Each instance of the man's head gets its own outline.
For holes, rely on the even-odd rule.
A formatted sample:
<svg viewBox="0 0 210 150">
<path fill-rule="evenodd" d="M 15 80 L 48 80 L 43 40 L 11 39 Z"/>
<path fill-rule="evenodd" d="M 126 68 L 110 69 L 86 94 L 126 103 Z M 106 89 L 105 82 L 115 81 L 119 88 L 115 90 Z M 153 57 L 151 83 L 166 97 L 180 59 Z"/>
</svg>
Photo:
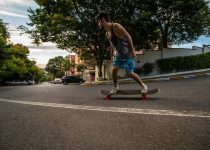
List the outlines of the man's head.
<svg viewBox="0 0 210 150">
<path fill-rule="evenodd" d="M 100 12 L 100 13 L 96 15 L 95 20 L 96 22 L 100 28 L 104 27 L 104 22 L 109 22 L 110 21 L 108 13 L 104 12 Z"/>
</svg>

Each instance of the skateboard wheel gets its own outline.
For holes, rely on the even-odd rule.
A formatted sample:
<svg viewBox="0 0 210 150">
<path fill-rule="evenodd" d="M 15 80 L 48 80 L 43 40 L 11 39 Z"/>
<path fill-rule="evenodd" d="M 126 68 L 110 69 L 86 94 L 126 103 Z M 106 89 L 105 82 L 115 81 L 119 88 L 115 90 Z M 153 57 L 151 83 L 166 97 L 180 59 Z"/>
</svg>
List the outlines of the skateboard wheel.
<svg viewBox="0 0 210 150">
<path fill-rule="evenodd" d="M 143 101 L 144 100 L 147 100 L 147 97 L 146 96 L 142 96 Z"/>
<path fill-rule="evenodd" d="M 105 98 L 105 100 L 110 100 L 111 99 L 111 95 L 107 95 Z"/>
<path fill-rule="evenodd" d="M 147 100 L 147 94 L 142 94 L 142 98 L 143 100 Z"/>
</svg>

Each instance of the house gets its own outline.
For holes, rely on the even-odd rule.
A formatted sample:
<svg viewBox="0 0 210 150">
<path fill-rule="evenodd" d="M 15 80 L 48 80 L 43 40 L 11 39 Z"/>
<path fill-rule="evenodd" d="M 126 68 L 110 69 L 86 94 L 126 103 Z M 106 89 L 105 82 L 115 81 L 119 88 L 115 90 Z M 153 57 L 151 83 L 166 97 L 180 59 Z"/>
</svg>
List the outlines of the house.
<svg viewBox="0 0 210 150">
<path fill-rule="evenodd" d="M 88 82 L 95 81 L 95 70 L 92 68 L 88 66 L 87 65 L 87 69 L 83 72 L 82 77 L 84 80 Z M 86 64 L 85 61 L 80 59 L 78 54 L 74 53 L 70 53 L 68 56 L 69 59 L 71 63 L 73 63 L 77 65 L 80 64 Z M 74 68 L 71 68 L 68 72 L 67 70 L 66 75 L 78 75 L 79 73 L 76 68 L 75 66 Z"/>
<path fill-rule="evenodd" d="M 78 54 L 74 53 L 70 53 L 68 56 L 68 57 L 70 61 L 70 63 L 77 64 L 75 65 L 79 64 L 83 64 L 85 62 L 79 58 Z M 66 75 L 77 75 L 78 73 L 76 69 L 76 67 L 71 68 L 68 72 L 67 70 Z"/>
</svg>

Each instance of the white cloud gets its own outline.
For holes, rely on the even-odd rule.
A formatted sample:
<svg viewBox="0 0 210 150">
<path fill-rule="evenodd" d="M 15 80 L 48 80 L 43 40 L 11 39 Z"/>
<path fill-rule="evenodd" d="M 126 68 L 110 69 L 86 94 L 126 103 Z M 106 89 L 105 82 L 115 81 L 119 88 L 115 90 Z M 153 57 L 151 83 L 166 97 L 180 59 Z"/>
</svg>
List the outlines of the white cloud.
<svg viewBox="0 0 210 150">
<path fill-rule="evenodd" d="M 23 34 L 25 35 L 20 35 L 20 31 L 16 30 L 13 26 L 9 26 L 11 36 L 10 38 L 11 42 L 15 44 L 19 43 L 23 44 L 23 45 L 28 47 L 30 52 L 28 58 L 29 58 L 36 61 L 38 65 L 39 64 L 46 65 L 48 62 L 48 60 L 57 56 L 62 56 L 64 57 L 68 55 L 70 53 L 66 51 L 61 49 L 58 49 L 55 44 L 54 44 L 50 42 L 43 43 L 42 45 L 38 46 L 34 45 L 29 37 L 29 35 Z"/>
<path fill-rule="evenodd" d="M 24 18 L 28 18 L 27 14 L 28 14 L 27 10 L 30 6 L 32 9 L 37 7 L 38 5 L 32 0 L 0 0 L 0 15 L 3 16 L 19 17 Z"/>
<path fill-rule="evenodd" d="M 13 43 L 18 44 L 16 43 L 21 43 L 25 46 L 34 46 L 34 44 L 32 44 L 32 42 L 29 37 L 30 36 L 23 34 L 24 35 L 20 35 L 21 32 L 16 29 L 10 28 L 9 26 L 9 30 L 11 35 L 10 39 Z"/>
<path fill-rule="evenodd" d="M 64 50 L 51 50 L 45 49 L 47 50 L 39 49 L 30 49 L 30 52 L 28 58 L 31 59 L 35 60 L 37 63 L 38 64 L 45 64 L 45 66 L 48 62 L 50 58 L 51 59 L 57 56 L 61 56 L 64 57 L 68 55 L 69 53 Z"/>
<path fill-rule="evenodd" d="M 30 49 L 30 53 L 39 53 L 45 51 L 42 49 L 36 48 L 38 49 Z"/>
<path fill-rule="evenodd" d="M 64 50 L 54 50 L 44 49 L 46 50 L 42 49 L 29 49 L 30 51 L 28 58 L 33 59 L 38 63 L 36 64 L 47 64 L 49 60 L 49 59 L 53 58 L 57 56 L 61 56 L 64 57 L 68 55 L 69 53 Z"/>
<path fill-rule="evenodd" d="M 25 5 L 26 6 L 32 4 L 30 3 L 34 3 L 34 0 L 1 0 L 0 3 L 0 5 L 4 7 L 4 6 L 8 7 L 12 5 Z"/>
<path fill-rule="evenodd" d="M 11 16 L 18 17 L 27 18 L 29 17 L 21 14 L 19 14 L 15 13 L 6 11 L 4 10 L 0 10 L 0 14 L 2 15 Z"/>
</svg>

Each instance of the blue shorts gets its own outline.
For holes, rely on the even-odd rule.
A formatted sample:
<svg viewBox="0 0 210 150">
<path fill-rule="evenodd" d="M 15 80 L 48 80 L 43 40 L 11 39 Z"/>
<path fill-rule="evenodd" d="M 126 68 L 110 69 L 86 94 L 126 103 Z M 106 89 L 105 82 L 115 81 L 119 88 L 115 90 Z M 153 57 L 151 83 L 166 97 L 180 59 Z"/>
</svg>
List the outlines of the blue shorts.
<svg viewBox="0 0 210 150">
<path fill-rule="evenodd" d="M 115 56 L 114 60 L 113 61 L 113 66 L 116 67 L 126 70 L 126 72 L 130 73 L 134 71 L 135 66 L 135 62 L 133 58 L 128 57 L 122 58 L 118 56 Z"/>
</svg>

